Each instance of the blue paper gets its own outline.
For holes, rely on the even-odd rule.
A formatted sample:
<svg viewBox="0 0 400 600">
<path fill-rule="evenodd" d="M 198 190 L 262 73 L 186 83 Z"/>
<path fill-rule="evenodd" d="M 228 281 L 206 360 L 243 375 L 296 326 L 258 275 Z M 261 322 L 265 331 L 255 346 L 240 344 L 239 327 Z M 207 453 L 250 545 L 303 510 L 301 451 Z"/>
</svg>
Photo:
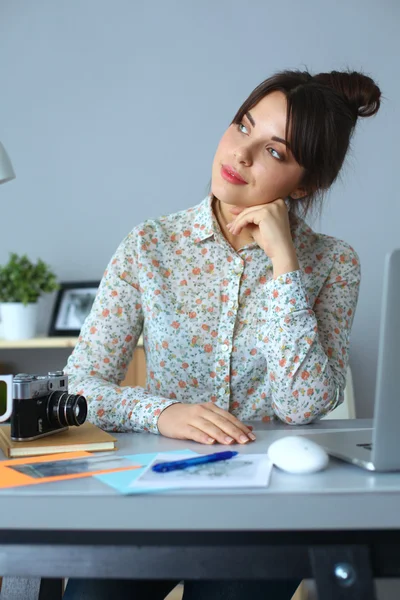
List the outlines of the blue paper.
<svg viewBox="0 0 400 600">
<path fill-rule="evenodd" d="M 147 453 L 143 454 L 126 455 L 123 457 L 135 464 L 142 465 L 142 467 L 137 469 L 103 474 L 94 475 L 94 477 L 122 494 L 154 493 L 154 489 L 147 489 L 130 487 L 130 484 L 138 478 L 146 468 L 159 453 Z M 178 450 L 166 452 L 169 454 L 186 453 L 196 455 L 197 453 L 187 449 L 185 450 Z M 162 489 L 158 489 L 156 492 L 164 491 Z"/>
</svg>

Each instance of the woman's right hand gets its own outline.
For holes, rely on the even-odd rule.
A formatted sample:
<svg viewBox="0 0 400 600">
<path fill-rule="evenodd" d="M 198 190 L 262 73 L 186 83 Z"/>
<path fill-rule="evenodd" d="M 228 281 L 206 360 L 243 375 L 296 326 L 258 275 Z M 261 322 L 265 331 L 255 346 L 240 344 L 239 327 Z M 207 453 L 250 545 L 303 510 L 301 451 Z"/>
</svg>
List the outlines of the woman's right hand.
<svg viewBox="0 0 400 600">
<path fill-rule="evenodd" d="M 177 439 L 190 440 L 205 444 L 212 444 L 215 442 L 222 444 L 231 444 L 236 442 L 243 444 L 255 439 L 255 435 L 251 431 L 251 430 L 230 413 L 216 406 L 212 403 L 196 404 L 177 403 L 167 407 L 160 415 L 158 421 L 158 430 L 164 436 Z"/>
</svg>

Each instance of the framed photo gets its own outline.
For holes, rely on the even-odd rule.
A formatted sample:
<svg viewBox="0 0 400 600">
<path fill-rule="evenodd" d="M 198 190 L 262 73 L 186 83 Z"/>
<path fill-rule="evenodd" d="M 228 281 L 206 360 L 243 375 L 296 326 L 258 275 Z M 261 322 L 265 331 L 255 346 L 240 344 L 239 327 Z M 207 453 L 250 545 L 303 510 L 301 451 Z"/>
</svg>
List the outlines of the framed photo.
<svg viewBox="0 0 400 600">
<path fill-rule="evenodd" d="M 75 337 L 79 335 L 82 326 L 91 309 L 101 281 L 80 281 L 78 282 L 71 282 L 61 283 L 58 292 L 54 307 L 49 329 L 49 336 L 66 336 Z"/>
</svg>

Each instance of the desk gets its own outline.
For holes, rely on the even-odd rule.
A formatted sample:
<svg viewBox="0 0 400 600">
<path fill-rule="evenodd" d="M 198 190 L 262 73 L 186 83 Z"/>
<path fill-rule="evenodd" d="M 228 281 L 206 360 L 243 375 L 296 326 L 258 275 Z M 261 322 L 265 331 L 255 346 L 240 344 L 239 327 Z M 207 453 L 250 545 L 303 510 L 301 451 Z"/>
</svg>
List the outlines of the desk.
<svg viewBox="0 0 400 600">
<path fill-rule="evenodd" d="M 322 600 L 341 599 L 370 600 L 374 597 L 372 577 L 399 577 L 400 570 L 400 474 L 373 474 L 331 458 L 329 468 L 321 473 L 304 476 L 289 475 L 274 469 L 269 488 L 262 490 L 183 492 L 137 496 L 122 496 L 93 479 L 71 481 L 15 490 L 3 490 L 0 494 L 0 573 L 6 576 L 57 578 L 78 577 L 205 579 L 222 579 L 315 578 Z M 371 420 L 343 421 L 330 420 L 302 427 L 291 427 L 284 424 L 254 424 L 257 442 L 241 448 L 242 452 L 263 452 L 273 440 L 288 434 L 310 434 L 314 431 L 371 427 Z M 201 446 L 148 434 L 118 434 L 119 453 L 124 454 L 165 451 L 182 448 L 210 451 Z M 347 587 L 340 586 L 333 574 L 337 563 L 345 563 L 355 571 L 355 583 Z"/>
</svg>

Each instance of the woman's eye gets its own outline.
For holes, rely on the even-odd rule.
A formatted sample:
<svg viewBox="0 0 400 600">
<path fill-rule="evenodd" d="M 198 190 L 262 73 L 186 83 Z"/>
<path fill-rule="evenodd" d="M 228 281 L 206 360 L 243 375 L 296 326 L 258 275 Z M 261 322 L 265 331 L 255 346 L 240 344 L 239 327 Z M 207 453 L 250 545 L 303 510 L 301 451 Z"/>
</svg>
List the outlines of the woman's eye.
<svg viewBox="0 0 400 600">
<path fill-rule="evenodd" d="M 246 126 L 242 123 L 239 123 L 238 126 L 238 130 L 242 132 L 243 133 L 248 133 Z M 244 130 L 246 131 L 243 131 Z"/>
<path fill-rule="evenodd" d="M 282 160 L 282 156 L 274 149 L 273 148 L 269 148 L 268 150 L 273 157 L 279 160 Z"/>
</svg>

